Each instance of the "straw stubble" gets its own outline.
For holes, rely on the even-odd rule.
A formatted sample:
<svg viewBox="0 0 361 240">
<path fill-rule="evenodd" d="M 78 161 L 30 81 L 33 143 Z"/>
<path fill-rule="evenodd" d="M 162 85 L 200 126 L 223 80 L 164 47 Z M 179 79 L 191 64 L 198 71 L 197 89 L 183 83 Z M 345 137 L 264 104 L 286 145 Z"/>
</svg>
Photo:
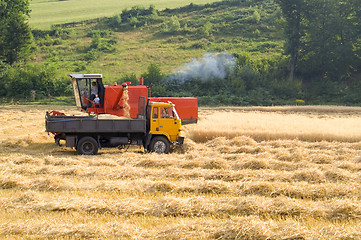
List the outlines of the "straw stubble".
<svg viewBox="0 0 361 240">
<path fill-rule="evenodd" d="M 41 106 L 6 106 L 1 109 L 1 120 L 5 123 L 0 128 L 0 236 L 14 238 L 61 238 L 153 239 L 158 238 L 169 239 L 361 239 L 361 173 L 361 138 L 359 108 L 341 108 L 334 113 L 327 107 L 309 108 L 245 108 L 201 109 L 199 124 L 183 126 L 186 137 L 185 146 L 167 155 L 144 153 L 138 148 L 131 148 L 127 151 L 114 149 L 102 149 L 97 156 L 79 156 L 71 149 L 55 146 L 53 139 L 44 132 L 44 112 L 53 107 Z M 70 107 L 56 107 L 62 111 L 77 115 L 77 110 Z"/>
</svg>

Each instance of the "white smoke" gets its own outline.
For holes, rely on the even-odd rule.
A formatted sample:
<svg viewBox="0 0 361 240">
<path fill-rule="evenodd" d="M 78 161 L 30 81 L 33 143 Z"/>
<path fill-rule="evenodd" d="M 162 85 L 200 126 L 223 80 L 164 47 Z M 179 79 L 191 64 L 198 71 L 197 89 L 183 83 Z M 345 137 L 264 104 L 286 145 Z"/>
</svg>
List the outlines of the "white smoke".
<svg viewBox="0 0 361 240">
<path fill-rule="evenodd" d="M 191 61 L 184 64 L 180 67 L 175 70 L 175 73 L 170 76 L 170 79 L 179 81 L 183 82 L 192 79 L 199 79 L 204 82 L 209 80 L 216 79 L 222 79 L 226 78 L 227 74 L 231 73 L 236 66 L 236 59 L 232 55 L 225 53 L 208 53 L 203 55 L 201 59 L 192 59 Z"/>
</svg>

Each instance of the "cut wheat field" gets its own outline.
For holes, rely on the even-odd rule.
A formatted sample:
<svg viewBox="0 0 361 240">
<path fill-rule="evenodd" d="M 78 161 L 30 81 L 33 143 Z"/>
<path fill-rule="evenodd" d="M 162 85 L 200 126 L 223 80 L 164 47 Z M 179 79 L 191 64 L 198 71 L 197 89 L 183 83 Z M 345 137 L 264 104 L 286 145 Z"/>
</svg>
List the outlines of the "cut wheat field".
<svg viewBox="0 0 361 240">
<path fill-rule="evenodd" d="M 36 106 L 1 106 L 0 115 L 0 238 L 15 239 L 71 239 L 75 238 L 116 239 L 361 239 L 361 108 L 339 107 L 304 107 L 200 108 L 199 124 L 183 126 L 183 132 L 186 137 L 184 148 L 178 148 L 168 155 L 145 153 L 139 147 L 126 150 L 102 149 L 97 156 L 80 156 L 72 149 L 56 146 L 52 138 L 44 132 L 45 111 L 58 110 L 77 115 L 78 110 L 72 107 Z"/>
</svg>

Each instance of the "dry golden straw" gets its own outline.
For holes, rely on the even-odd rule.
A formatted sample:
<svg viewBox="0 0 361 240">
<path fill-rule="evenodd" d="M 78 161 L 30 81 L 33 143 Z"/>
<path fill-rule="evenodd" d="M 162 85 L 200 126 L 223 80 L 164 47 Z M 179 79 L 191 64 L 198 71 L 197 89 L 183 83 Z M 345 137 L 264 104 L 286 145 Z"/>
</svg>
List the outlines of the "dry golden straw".
<svg viewBox="0 0 361 240">
<path fill-rule="evenodd" d="M 182 148 L 175 148 L 169 155 L 146 153 L 139 147 L 131 148 L 127 151 L 115 149 L 101 149 L 96 156 L 78 156 L 75 150 L 55 145 L 52 137 L 44 132 L 44 116 L 46 111 L 57 110 L 72 114 L 80 114 L 74 107 L 36 106 L 3 106 L 0 113 L 0 238 L 14 239 L 80 239 L 84 238 L 107 239 L 323 239 L 361 239 L 361 132 L 359 108 L 336 107 L 294 107 L 212 108 L 200 109 L 199 124 L 184 126 L 185 144 Z"/>
</svg>

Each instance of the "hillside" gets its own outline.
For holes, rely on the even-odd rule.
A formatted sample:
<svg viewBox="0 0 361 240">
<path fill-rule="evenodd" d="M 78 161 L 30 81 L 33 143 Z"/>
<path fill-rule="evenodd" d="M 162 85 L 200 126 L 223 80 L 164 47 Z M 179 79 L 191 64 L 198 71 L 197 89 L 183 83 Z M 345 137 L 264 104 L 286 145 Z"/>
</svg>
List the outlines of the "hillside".
<svg viewBox="0 0 361 240">
<path fill-rule="evenodd" d="M 280 16 L 280 12 L 273 3 L 256 5 L 252 6 L 247 3 L 226 1 L 205 5 L 198 5 L 192 4 L 185 7 L 160 11 L 154 9 L 147 13 L 143 8 L 133 8 L 137 17 L 132 16 L 127 18 L 119 14 L 112 17 L 85 21 L 81 23 L 59 25 L 48 31 L 33 31 L 38 49 L 36 56 L 36 63 L 52 63 L 56 65 L 62 76 L 70 72 L 102 72 L 108 81 L 118 80 L 123 74 L 134 74 L 138 76 L 145 71 L 150 63 L 154 63 L 160 66 L 162 72 L 169 74 L 183 63 L 202 56 L 205 52 L 219 52 L 238 53 L 247 52 L 252 54 L 252 58 L 269 58 L 282 52 L 282 35 L 275 22 Z M 128 14 L 132 14 L 131 8 Z"/>
<path fill-rule="evenodd" d="M 136 6 L 121 10 L 111 17 L 111 11 L 105 11 L 107 17 L 98 17 L 89 13 L 89 18 L 67 18 L 66 22 L 53 19 L 50 30 L 32 28 L 32 32 L 35 40 L 30 48 L 32 51 L 30 60 L 25 65 L 19 64 L 19 68 L 5 64 L 0 66 L 4 69 L 0 84 L 0 95 L 7 101 L 14 98 L 19 99 L 35 100 L 50 96 L 72 96 L 70 81 L 65 75 L 69 73 L 103 73 L 105 83 L 129 81 L 136 83 L 141 76 L 145 78 L 145 83 L 152 86 L 153 96 L 197 96 L 201 105 L 243 105 L 326 104 L 359 105 L 361 86 L 358 75 L 361 69 L 359 62 L 361 33 L 357 27 L 360 22 L 355 2 L 348 2 L 346 7 L 341 3 L 332 1 L 317 8 L 317 2 L 303 2 L 300 7 L 302 15 L 300 32 L 295 32 L 292 23 L 293 12 L 289 12 L 291 19 L 286 17 L 288 7 L 279 4 L 274 0 L 251 1 L 247 0 L 225 0 L 202 4 L 190 4 L 179 7 L 169 2 L 171 8 L 164 8 L 166 5 Z M 62 1 L 55 4 L 74 4 L 74 1 Z M 292 33 L 297 37 L 297 43 L 293 43 Z M 71 8 L 75 10 L 82 6 L 78 0 L 79 6 Z M 331 11 L 328 17 L 327 11 Z"/>
</svg>

